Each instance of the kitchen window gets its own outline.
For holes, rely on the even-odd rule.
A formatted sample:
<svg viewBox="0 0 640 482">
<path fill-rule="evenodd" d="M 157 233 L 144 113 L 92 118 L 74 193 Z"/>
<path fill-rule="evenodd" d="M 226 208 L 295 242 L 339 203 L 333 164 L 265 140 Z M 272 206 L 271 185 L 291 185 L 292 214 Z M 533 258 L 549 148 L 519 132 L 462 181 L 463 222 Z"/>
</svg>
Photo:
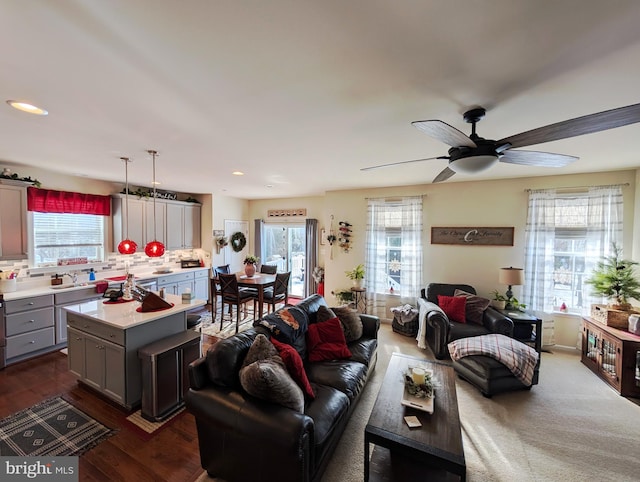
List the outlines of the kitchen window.
<svg viewBox="0 0 640 482">
<path fill-rule="evenodd" d="M 28 209 L 30 213 L 31 237 L 30 264 L 35 267 L 57 265 L 59 260 L 74 259 L 73 264 L 80 264 L 77 258 L 86 259 L 87 263 L 104 261 L 106 248 L 106 224 L 110 218 L 110 198 L 107 196 L 41 189 L 29 187 L 27 193 Z"/>
</svg>

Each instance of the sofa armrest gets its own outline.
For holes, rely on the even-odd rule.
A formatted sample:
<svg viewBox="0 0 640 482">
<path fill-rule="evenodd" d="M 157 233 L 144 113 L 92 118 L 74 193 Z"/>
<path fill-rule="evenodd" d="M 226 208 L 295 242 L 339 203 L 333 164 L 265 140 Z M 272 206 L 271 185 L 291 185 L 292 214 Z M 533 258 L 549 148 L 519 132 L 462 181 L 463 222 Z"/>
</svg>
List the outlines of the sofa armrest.
<svg viewBox="0 0 640 482">
<path fill-rule="evenodd" d="M 378 331 L 380 326 L 380 320 L 378 316 L 364 314 L 360 314 L 360 318 L 362 322 L 363 326 L 363 337 L 373 339 L 377 338 Z"/>
<path fill-rule="evenodd" d="M 419 316 L 419 332 L 418 336 L 424 336 L 430 348 L 438 359 L 446 358 L 447 354 L 447 349 L 446 347 L 449 337 L 451 326 L 449 319 L 439 306 L 422 298 L 418 298 Z M 418 340 L 418 346 L 422 348 L 421 340 Z"/>
<path fill-rule="evenodd" d="M 206 364 L 206 355 L 196 360 L 195 360 L 189 364 L 188 369 L 190 387 L 196 390 L 204 388 L 211 383 L 209 375 Z"/>
<path fill-rule="evenodd" d="M 511 337 L 513 336 L 513 332 L 514 324 L 512 320 L 491 307 L 488 307 L 483 314 L 483 325 L 492 333 L 502 334 Z"/>
<path fill-rule="evenodd" d="M 197 426 L 202 468 L 224 479 L 232 478 L 234 474 L 226 471 L 247 463 L 247 453 L 256 458 L 250 467 L 243 469 L 244 476 L 249 471 L 261 471 L 262 480 L 277 480 L 290 481 L 305 480 L 302 474 L 308 474 L 311 460 L 315 426 L 313 419 L 306 415 L 276 404 L 264 402 L 233 389 L 212 386 L 201 390 L 189 389 L 185 398 L 187 409 L 195 418 Z M 278 463 L 266 463 L 269 459 Z"/>
</svg>

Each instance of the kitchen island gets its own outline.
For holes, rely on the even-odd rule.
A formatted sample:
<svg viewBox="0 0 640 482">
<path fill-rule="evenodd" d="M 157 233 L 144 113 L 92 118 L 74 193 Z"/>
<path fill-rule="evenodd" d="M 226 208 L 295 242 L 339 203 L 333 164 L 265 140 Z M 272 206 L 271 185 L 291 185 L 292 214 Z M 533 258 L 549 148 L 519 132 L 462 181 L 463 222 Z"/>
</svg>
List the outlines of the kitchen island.
<svg viewBox="0 0 640 482">
<path fill-rule="evenodd" d="M 65 306 L 68 334 L 68 358 L 70 371 L 78 377 L 79 381 L 96 390 L 129 410 L 140 405 L 142 394 L 141 363 L 138 354 L 138 349 L 151 343 L 187 330 L 187 312 L 206 304 L 205 300 L 193 300 L 189 303 L 182 303 L 182 296 L 168 294 L 165 299 L 174 306 L 160 311 L 143 313 L 138 311 L 141 305 L 138 301 L 110 303 L 103 299 Z"/>
</svg>

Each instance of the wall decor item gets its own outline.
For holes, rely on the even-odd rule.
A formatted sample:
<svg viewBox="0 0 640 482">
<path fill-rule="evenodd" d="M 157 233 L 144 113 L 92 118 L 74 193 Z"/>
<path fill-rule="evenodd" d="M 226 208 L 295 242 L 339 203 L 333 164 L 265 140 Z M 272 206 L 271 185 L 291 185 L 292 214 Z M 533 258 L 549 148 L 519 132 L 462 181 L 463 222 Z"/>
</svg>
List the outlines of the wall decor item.
<svg viewBox="0 0 640 482">
<path fill-rule="evenodd" d="M 462 245 L 485 246 L 513 246 L 514 238 L 514 227 L 431 227 L 431 244 Z"/>
<path fill-rule="evenodd" d="M 341 249 L 346 253 L 350 252 L 351 246 L 351 241 L 352 231 L 351 229 L 352 225 L 346 221 L 340 221 L 339 226 L 338 241 Z"/>
<path fill-rule="evenodd" d="M 302 216 L 306 216 L 307 212 L 305 208 L 300 208 L 296 209 L 290 209 L 268 210 L 267 213 L 267 217 L 287 217 Z"/>
<path fill-rule="evenodd" d="M 246 237 L 242 232 L 238 231 L 233 234 L 232 235 L 230 240 L 233 251 L 237 253 L 242 251 L 246 245 Z"/>
</svg>

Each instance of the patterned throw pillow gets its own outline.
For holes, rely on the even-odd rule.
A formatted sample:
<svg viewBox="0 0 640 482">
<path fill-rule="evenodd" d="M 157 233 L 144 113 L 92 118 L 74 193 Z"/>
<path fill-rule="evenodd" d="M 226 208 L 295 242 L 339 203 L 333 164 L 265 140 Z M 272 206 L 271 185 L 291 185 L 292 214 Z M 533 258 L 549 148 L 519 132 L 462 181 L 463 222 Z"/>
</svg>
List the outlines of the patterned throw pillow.
<svg viewBox="0 0 640 482">
<path fill-rule="evenodd" d="M 466 297 L 461 297 L 438 295 L 438 306 L 442 309 L 449 319 L 449 320 L 461 323 L 466 323 L 466 314 L 465 310 L 466 302 Z"/>
<path fill-rule="evenodd" d="M 471 322 L 481 325 L 483 324 L 483 315 L 485 310 L 487 309 L 491 302 L 490 300 L 467 292 L 462 290 L 456 289 L 453 296 L 460 297 L 466 297 L 466 302 L 465 307 L 466 319 Z"/>
<path fill-rule="evenodd" d="M 298 385 L 309 398 L 314 399 L 315 395 L 307 376 L 302 359 L 297 351 L 290 345 L 280 342 L 276 339 L 272 337 L 271 341 L 274 346 L 278 350 L 279 354 L 283 361 L 288 372 Z"/>
<path fill-rule="evenodd" d="M 342 325 L 347 343 L 360 339 L 363 333 L 363 325 L 357 310 L 344 306 L 342 307 L 335 307 L 331 309 L 339 319 Z"/>
<path fill-rule="evenodd" d="M 309 361 L 314 362 L 326 360 L 345 359 L 351 357 L 351 353 L 347 346 L 344 334 L 340 321 L 337 317 L 323 322 L 314 323 L 310 325 L 307 334 L 307 345 L 309 353 Z"/>
<path fill-rule="evenodd" d="M 246 357 L 240 372 L 240 382 L 244 390 L 254 397 L 290 408 L 301 413 L 304 411 L 304 396 L 302 391 L 287 371 L 282 360 L 273 344 L 262 334 L 258 334 Z M 259 358 L 264 355 L 267 358 Z M 267 345 L 271 346 L 270 350 Z"/>
<path fill-rule="evenodd" d="M 308 319 L 307 314 L 302 310 L 293 306 L 287 306 L 267 315 L 258 323 L 271 331 L 273 337 L 282 342 L 288 344 L 294 344 L 297 339 L 307 331 Z"/>
</svg>

